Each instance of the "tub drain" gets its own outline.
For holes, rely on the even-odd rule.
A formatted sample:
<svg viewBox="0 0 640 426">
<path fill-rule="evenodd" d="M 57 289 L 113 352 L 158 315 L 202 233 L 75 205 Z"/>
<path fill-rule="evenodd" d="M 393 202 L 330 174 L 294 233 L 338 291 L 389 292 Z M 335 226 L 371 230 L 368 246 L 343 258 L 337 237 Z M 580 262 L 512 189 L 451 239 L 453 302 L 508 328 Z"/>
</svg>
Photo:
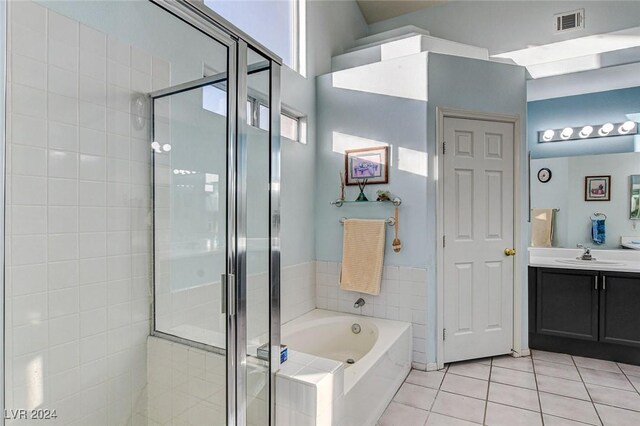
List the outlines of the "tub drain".
<svg viewBox="0 0 640 426">
<path fill-rule="evenodd" d="M 352 359 L 350 358 L 346 360 L 346 363 L 349 364 L 353 364 L 356 362 Z"/>
</svg>

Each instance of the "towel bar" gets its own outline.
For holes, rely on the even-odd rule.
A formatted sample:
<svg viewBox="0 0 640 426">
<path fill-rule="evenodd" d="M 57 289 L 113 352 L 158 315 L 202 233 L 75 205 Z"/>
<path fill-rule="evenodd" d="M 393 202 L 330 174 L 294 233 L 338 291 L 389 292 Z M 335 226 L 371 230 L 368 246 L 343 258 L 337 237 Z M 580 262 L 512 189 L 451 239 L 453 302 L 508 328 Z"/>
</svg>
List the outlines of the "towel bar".
<svg viewBox="0 0 640 426">
<path fill-rule="evenodd" d="M 394 226 L 395 224 L 395 219 L 394 217 L 390 217 L 386 219 L 385 220 L 386 224 L 390 226 Z M 339 220 L 341 224 L 344 224 L 345 221 L 350 218 L 344 217 L 343 217 Z"/>
</svg>

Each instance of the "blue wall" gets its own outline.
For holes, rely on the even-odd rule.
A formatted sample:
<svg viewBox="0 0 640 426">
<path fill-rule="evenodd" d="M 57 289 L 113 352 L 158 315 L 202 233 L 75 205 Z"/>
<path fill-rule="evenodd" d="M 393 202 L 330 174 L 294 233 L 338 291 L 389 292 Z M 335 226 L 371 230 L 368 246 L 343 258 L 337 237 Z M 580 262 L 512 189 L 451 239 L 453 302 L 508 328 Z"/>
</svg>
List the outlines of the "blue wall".
<svg viewBox="0 0 640 426">
<path fill-rule="evenodd" d="M 552 143 L 538 143 L 538 131 L 549 129 L 554 129 L 577 126 L 602 124 L 608 122 L 623 122 L 629 119 L 626 114 L 640 114 L 640 87 L 630 88 L 529 102 L 527 118 L 528 124 L 527 138 L 532 158 L 542 158 L 617 153 L 640 151 L 640 144 L 637 136 L 622 136 Z"/>
<path fill-rule="evenodd" d="M 445 107 L 480 112 L 518 115 L 521 119 L 521 138 L 522 144 L 520 164 L 521 172 L 521 184 L 518 190 L 521 212 L 527 212 L 527 169 L 525 144 L 526 88 L 525 71 L 523 67 L 438 54 L 429 54 L 428 77 L 429 84 L 428 99 L 428 152 L 431 159 L 435 158 L 437 146 L 436 121 L 436 107 Z M 428 253 L 429 262 L 428 287 L 427 297 L 428 301 L 428 350 L 427 354 L 429 361 L 435 360 L 438 331 L 436 327 L 437 306 L 436 293 L 436 240 L 432 236 Z M 520 270 L 522 286 L 521 310 L 522 314 L 522 349 L 528 348 L 527 315 L 526 256 L 518 256 L 516 260 L 516 268 Z M 431 177 L 428 188 L 427 233 L 431 236 L 436 234 L 436 181 Z M 521 217 L 521 243 L 518 253 L 527 253 L 528 235 L 527 214 Z"/>
</svg>

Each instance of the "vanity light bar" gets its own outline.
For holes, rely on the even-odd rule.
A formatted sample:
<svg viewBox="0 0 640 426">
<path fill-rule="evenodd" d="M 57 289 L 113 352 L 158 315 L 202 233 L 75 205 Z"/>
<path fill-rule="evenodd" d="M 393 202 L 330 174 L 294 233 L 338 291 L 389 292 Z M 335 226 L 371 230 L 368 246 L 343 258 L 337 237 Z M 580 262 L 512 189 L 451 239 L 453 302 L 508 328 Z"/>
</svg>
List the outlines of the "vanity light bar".
<svg viewBox="0 0 640 426">
<path fill-rule="evenodd" d="M 550 129 L 538 132 L 538 143 L 557 142 L 562 142 L 572 140 L 591 139 L 605 137 L 633 135 L 638 133 L 638 124 L 633 121 L 627 121 L 620 123 L 607 123 L 596 126 L 587 125 L 579 127 L 568 127 L 561 129 Z"/>
</svg>

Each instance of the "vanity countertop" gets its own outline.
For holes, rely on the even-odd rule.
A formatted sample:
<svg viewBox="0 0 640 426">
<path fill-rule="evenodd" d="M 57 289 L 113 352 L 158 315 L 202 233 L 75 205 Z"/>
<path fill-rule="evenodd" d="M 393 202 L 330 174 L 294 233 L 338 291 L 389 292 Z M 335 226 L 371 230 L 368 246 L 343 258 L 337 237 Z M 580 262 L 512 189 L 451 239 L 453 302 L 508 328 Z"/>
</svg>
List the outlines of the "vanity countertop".
<svg viewBox="0 0 640 426">
<path fill-rule="evenodd" d="M 584 254 L 582 249 L 557 248 L 529 248 L 529 265 L 533 267 L 539 267 L 582 270 L 613 271 L 628 272 L 636 272 L 640 273 L 640 251 L 632 250 L 602 250 L 592 249 L 591 253 L 595 261 L 583 261 L 576 259 Z"/>
</svg>

